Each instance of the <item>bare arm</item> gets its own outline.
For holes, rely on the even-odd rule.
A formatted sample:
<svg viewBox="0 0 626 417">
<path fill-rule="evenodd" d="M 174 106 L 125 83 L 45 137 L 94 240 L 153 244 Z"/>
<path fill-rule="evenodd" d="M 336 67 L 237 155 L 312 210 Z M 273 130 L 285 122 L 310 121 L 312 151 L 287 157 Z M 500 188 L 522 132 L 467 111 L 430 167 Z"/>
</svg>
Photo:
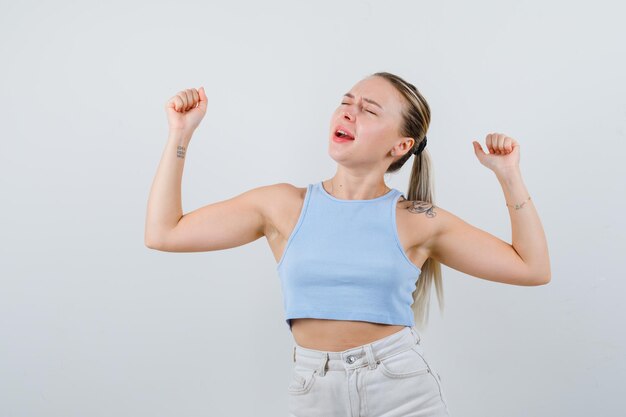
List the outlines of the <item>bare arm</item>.
<svg viewBox="0 0 626 417">
<path fill-rule="evenodd" d="M 538 213 L 526 187 L 519 169 L 497 175 L 501 185 L 511 221 L 512 237 L 512 246 L 526 265 L 532 276 L 536 277 L 541 283 L 548 283 L 551 278 L 551 272 L 547 241 Z M 518 203 L 522 207 L 515 208 Z"/>
<path fill-rule="evenodd" d="M 438 207 L 436 208 L 437 232 L 431 247 L 431 257 L 452 268 L 476 277 L 508 284 L 526 286 L 540 285 L 548 283 L 551 277 L 549 257 L 545 235 L 535 208 L 531 200 L 525 202 L 522 208 L 516 209 L 508 206 L 512 230 L 512 244 L 508 243 L 497 237 L 468 223 L 449 212 Z M 507 201 L 522 202 L 528 194 L 519 173 L 512 173 L 507 177 L 499 178 Z"/>
<path fill-rule="evenodd" d="M 442 263 L 460 271 L 485 279 L 509 284 L 526 286 L 547 284 L 551 278 L 550 263 L 546 238 L 542 225 L 532 199 L 528 200 L 529 194 L 523 182 L 517 161 L 518 155 L 517 142 L 506 136 L 488 135 L 488 148 L 492 151 L 489 155 L 479 152 L 479 147 L 474 148 L 483 164 L 493 168 L 501 185 L 511 220 L 512 240 L 510 244 L 489 233 L 475 227 L 446 211 L 439 209 L 437 232 L 431 247 L 432 257 Z M 511 163 L 505 160 L 506 164 L 496 165 L 506 157 L 513 159 Z"/>
<path fill-rule="evenodd" d="M 182 91 L 167 102 L 166 107 L 170 127 L 168 139 L 151 188 L 148 203 L 145 227 L 144 245 L 152 249 L 173 252 L 194 252 L 224 249 L 242 245 L 264 236 L 267 223 L 264 209 L 272 197 L 267 191 L 273 186 L 265 186 L 252 189 L 230 199 L 210 204 L 183 215 L 181 199 L 181 183 L 186 151 L 193 132 L 205 114 L 206 108 L 206 96 L 202 87 L 199 91 L 192 89 Z"/>
<path fill-rule="evenodd" d="M 239 246 L 253 241 L 265 235 L 266 222 L 264 212 L 269 195 L 266 191 L 273 186 L 262 186 L 247 191 L 227 200 L 213 203 L 183 215 L 181 201 L 181 183 L 184 160 L 184 154 L 180 147 L 188 140 L 178 132 L 170 131 L 168 141 L 151 188 L 148 204 L 145 231 L 145 245 L 152 249 L 171 252 L 194 252 L 218 250 Z"/>
<path fill-rule="evenodd" d="M 149 193 L 145 227 L 144 243 L 148 248 L 157 249 L 162 245 L 166 237 L 176 226 L 183 216 L 181 198 L 181 184 L 187 146 L 191 138 L 191 134 L 177 129 L 170 129 L 167 142 Z"/>
<path fill-rule="evenodd" d="M 163 231 L 156 243 L 148 247 L 167 252 L 197 252 L 221 250 L 240 246 L 256 240 L 264 236 L 267 224 L 265 210 L 273 185 L 259 187 L 249 190 L 229 199 L 212 203 L 199 208 L 183 215 L 175 226 Z"/>
<path fill-rule="evenodd" d="M 149 195 L 144 234 L 144 244 L 150 248 L 156 248 L 160 246 L 164 238 L 178 223 L 182 216 L 181 189 L 181 183 L 186 151 L 193 133 L 207 112 L 207 98 L 203 86 L 199 89 L 190 89 L 182 90 L 168 100 L 165 105 L 169 128 L 168 139 L 154 178 Z"/>
</svg>

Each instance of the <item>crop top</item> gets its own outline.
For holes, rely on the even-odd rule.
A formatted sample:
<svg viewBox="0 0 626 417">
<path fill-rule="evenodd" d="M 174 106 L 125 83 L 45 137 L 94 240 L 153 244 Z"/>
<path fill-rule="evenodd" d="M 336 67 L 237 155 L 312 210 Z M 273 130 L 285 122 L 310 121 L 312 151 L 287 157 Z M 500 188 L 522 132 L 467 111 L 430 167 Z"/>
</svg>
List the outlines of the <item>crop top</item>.
<svg viewBox="0 0 626 417">
<path fill-rule="evenodd" d="M 338 199 L 327 192 L 321 182 L 308 185 L 298 220 L 286 243 L 283 254 L 276 267 L 280 278 L 286 322 L 291 332 L 291 318 L 310 318 L 365 321 L 379 323 L 410 326 L 414 325 L 414 318 L 411 306 L 413 302 L 412 294 L 415 290 L 421 271 L 407 256 L 399 240 L 396 223 L 396 204 L 402 193 L 394 188 L 382 196 L 373 199 L 361 200 Z"/>
</svg>

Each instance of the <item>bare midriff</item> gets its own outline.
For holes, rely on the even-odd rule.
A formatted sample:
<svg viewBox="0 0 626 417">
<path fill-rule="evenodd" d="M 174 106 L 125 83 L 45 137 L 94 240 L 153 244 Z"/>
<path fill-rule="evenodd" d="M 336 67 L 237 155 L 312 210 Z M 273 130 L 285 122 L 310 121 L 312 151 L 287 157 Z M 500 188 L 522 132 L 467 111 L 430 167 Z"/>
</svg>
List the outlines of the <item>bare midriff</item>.
<svg viewBox="0 0 626 417">
<path fill-rule="evenodd" d="M 301 347 L 317 350 L 338 352 L 378 340 L 404 329 L 405 325 L 392 325 L 360 321 L 329 320 L 325 319 L 303 318 L 291 320 L 292 325 L 291 329 L 295 342 Z"/>
</svg>

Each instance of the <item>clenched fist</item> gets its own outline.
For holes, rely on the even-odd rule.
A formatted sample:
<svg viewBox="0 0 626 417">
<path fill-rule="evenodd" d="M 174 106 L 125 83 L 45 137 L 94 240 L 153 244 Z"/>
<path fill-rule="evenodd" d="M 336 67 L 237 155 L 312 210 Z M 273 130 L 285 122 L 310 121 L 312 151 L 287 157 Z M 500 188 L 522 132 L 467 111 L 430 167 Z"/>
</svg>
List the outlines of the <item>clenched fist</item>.
<svg viewBox="0 0 626 417">
<path fill-rule="evenodd" d="M 485 153 L 481 145 L 478 141 L 473 141 L 474 151 L 481 164 L 498 174 L 509 169 L 518 169 L 520 158 L 520 145 L 515 139 L 502 133 L 491 133 L 486 135 L 485 141 L 489 154 Z"/>
<path fill-rule="evenodd" d="M 194 88 L 183 90 L 168 100 L 165 107 L 167 115 L 170 130 L 175 130 L 179 129 L 191 133 L 195 130 L 206 113 L 207 105 L 207 99 L 203 86 L 199 90 Z"/>
</svg>

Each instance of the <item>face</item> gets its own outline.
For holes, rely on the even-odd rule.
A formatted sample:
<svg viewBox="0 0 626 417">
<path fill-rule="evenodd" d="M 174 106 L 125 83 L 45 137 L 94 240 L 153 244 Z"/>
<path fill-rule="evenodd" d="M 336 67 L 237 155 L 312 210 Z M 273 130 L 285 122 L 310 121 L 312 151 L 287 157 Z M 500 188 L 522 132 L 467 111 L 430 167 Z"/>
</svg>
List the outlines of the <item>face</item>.
<svg viewBox="0 0 626 417">
<path fill-rule="evenodd" d="M 396 155 L 402 154 L 405 149 L 410 149 L 414 143 L 414 139 L 399 136 L 403 98 L 391 83 L 379 76 L 371 76 L 360 81 L 349 90 L 346 95 L 341 96 L 339 105 L 332 115 L 330 129 L 329 153 L 336 160 L 346 159 L 349 155 L 350 159 L 369 160 L 380 160 L 389 155 L 391 150 L 395 149 Z M 337 136 L 336 131 L 341 128 L 355 140 L 349 138 L 343 139 Z"/>
</svg>

